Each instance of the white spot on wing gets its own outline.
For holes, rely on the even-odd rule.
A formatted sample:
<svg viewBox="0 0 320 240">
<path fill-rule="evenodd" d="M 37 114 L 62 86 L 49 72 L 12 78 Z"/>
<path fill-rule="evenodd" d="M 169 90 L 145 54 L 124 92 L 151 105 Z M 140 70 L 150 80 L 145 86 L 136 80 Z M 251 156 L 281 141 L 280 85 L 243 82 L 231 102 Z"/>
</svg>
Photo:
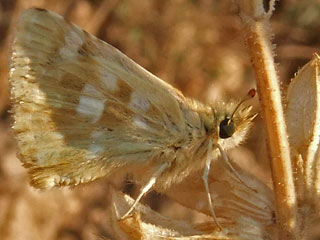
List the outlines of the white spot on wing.
<svg viewBox="0 0 320 240">
<path fill-rule="evenodd" d="M 101 99 L 104 95 L 100 92 L 93 86 L 87 83 L 82 91 L 83 96 L 80 96 L 79 103 L 77 107 L 77 112 L 82 116 L 90 118 L 92 123 L 94 123 L 98 121 L 103 113 L 105 100 Z"/>
<path fill-rule="evenodd" d="M 78 54 L 78 49 L 83 45 L 84 41 L 83 42 L 83 37 L 79 36 L 79 33 L 72 29 L 69 29 L 71 30 L 67 32 L 65 36 L 65 43 L 63 47 L 61 49 L 60 47 L 59 54 L 64 58 L 73 58 L 77 56 Z"/>
<path fill-rule="evenodd" d="M 93 86 L 89 84 L 86 84 L 82 91 L 83 94 L 85 95 L 94 96 L 92 97 L 102 98 L 104 97 L 103 93 L 102 93 L 99 91 Z"/>
<path fill-rule="evenodd" d="M 101 88 L 104 90 L 114 92 L 117 88 L 117 77 L 113 74 L 109 72 L 103 70 L 101 71 L 100 72 L 100 76 L 102 80 L 101 83 Z"/>
<path fill-rule="evenodd" d="M 50 137 L 51 137 L 57 140 L 63 140 L 64 138 L 64 137 L 61 133 L 54 131 L 50 133 Z"/>
<path fill-rule="evenodd" d="M 100 153 L 104 151 L 104 147 L 100 144 L 91 144 L 88 149 L 88 151 L 89 151 L 94 154 L 96 154 Z"/>
<path fill-rule="evenodd" d="M 133 121 L 135 122 L 133 123 L 137 126 L 136 127 L 148 130 L 149 128 L 150 130 L 150 128 L 144 120 L 139 117 L 135 117 Z"/>
<path fill-rule="evenodd" d="M 104 146 L 98 142 L 101 142 L 101 140 L 105 133 L 104 131 L 93 131 L 91 134 L 91 139 L 92 143 L 89 145 L 88 150 L 90 153 L 90 157 L 93 157 L 98 154 L 103 152 L 104 150 Z"/>
<path fill-rule="evenodd" d="M 131 94 L 131 99 L 129 105 L 131 108 L 142 111 L 142 112 L 146 112 L 148 111 L 150 107 L 150 103 L 149 100 L 144 97 L 140 95 L 136 92 L 133 92 L 132 96 Z"/>
<path fill-rule="evenodd" d="M 87 117 L 91 118 L 92 123 L 94 123 L 98 121 L 101 116 L 103 112 L 104 106 L 104 101 L 102 100 L 97 99 L 85 96 L 81 96 L 80 99 L 79 105 L 77 107 L 77 111 L 78 113 Z"/>
</svg>

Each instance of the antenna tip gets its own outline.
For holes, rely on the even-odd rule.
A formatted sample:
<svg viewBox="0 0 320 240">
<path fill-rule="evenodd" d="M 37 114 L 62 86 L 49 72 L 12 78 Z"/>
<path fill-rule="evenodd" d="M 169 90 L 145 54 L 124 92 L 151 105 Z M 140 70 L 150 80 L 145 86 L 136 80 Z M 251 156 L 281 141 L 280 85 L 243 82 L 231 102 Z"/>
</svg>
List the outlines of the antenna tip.
<svg viewBox="0 0 320 240">
<path fill-rule="evenodd" d="M 252 98 L 256 95 L 256 89 L 250 89 L 248 93 L 248 96 Z"/>
</svg>

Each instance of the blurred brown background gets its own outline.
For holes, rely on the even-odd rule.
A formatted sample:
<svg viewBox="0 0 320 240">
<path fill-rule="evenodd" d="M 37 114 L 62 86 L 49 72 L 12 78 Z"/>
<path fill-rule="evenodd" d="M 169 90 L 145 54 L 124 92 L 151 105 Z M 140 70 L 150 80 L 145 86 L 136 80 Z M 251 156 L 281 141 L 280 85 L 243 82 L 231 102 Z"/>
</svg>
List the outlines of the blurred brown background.
<svg viewBox="0 0 320 240">
<path fill-rule="evenodd" d="M 8 73 L 12 35 L 17 18 L 23 10 L 34 6 L 49 9 L 57 12 L 96 36 L 112 44 L 151 72 L 178 88 L 187 96 L 208 102 L 233 98 L 238 99 L 242 98 L 250 88 L 255 86 L 254 77 L 246 49 L 241 22 L 237 14 L 237 9 L 231 0 L 177 0 L 173 1 L 151 0 L 144 1 L 128 0 L 32 0 L 28 1 L 18 0 L 0 0 L 0 239 L 6 240 L 75 239 L 112 239 L 112 232 L 108 227 L 108 193 L 104 180 L 72 189 L 59 189 L 43 192 L 32 189 L 28 184 L 28 178 L 15 154 L 14 142 L 10 133 L 10 109 Z M 316 0 L 303 1 L 293 0 L 282 0 L 277 3 L 276 10 L 272 18 L 272 27 L 274 31 L 274 42 L 277 46 L 276 54 L 282 86 L 284 90 L 295 72 L 312 57 L 312 53 L 317 52 L 320 46 L 320 2 Z M 263 130 L 259 117 L 247 143 L 230 153 L 233 160 L 243 165 L 271 186 L 267 162 L 264 149 Z M 155 209 L 168 216 L 178 219 L 188 218 L 195 222 L 200 221 L 202 217 L 188 212 L 168 199 L 153 192 L 143 199 Z M 135 192 L 135 187 L 128 183 L 123 189 L 129 192 Z M 259 111 L 258 100 L 254 99 L 251 103 Z"/>
</svg>

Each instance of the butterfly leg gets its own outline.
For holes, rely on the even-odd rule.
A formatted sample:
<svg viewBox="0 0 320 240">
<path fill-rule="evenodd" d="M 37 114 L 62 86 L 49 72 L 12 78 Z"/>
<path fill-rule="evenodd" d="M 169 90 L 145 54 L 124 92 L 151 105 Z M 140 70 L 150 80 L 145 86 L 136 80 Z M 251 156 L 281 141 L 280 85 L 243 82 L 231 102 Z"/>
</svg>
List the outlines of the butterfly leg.
<svg viewBox="0 0 320 240">
<path fill-rule="evenodd" d="M 163 172 L 169 165 L 170 164 L 166 162 L 162 164 L 152 176 L 148 182 L 147 184 L 142 187 L 139 195 L 134 202 L 130 208 L 121 218 L 122 219 L 123 219 L 130 215 L 138 203 L 145 194 L 152 188 L 156 181 L 156 180 Z"/>
<path fill-rule="evenodd" d="M 221 154 L 228 166 L 235 175 L 240 182 L 246 186 L 246 187 L 255 192 L 257 192 L 257 191 L 249 186 L 245 183 L 237 172 L 233 167 L 229 159 L 229 158 L 225 152 L 218 143 L 218 147 L 219 149 Z"/>
<path fill-rule="evenodd" d="M 208 182 L 208 177 L 210 169 L 210 166 L 212 158 L 212 141 L 210 138 L 207 151 L 207 157 L 205 166 L 204 171 L 203 177 L 202 177 L 204 182 L 207 195 L 209 207 L 211 213 L 216 224 L 220 230 L 222 229 L 221 225 L 218 222 L 214 209 L 212 202 L 211 194 L 210 194 Z"/>
</svg>

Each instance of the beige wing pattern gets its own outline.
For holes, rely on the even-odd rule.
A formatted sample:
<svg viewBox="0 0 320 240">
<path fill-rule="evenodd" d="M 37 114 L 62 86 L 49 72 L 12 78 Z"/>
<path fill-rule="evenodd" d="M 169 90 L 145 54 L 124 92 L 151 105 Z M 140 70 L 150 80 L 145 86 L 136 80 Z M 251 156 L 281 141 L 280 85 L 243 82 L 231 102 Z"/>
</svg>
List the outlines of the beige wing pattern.
<svg viewBox="0 0 320 240">
<path fill-rule="evenodd" d="M 144 164 L 159 155 L 164 149 L 185 137 L 187 124 L 182 109 L 189 109 L 182 94 L 172 87 L 145 70 L 112 46 L 98 39 L 65 20 L 55 13 L 41 9 L 29 9 L 23 13 L 18 23 L 13 45 L 10 79 L 12 87 L 12 94 L 14 123 L 13 127 L 16 135 L 20 159 L 29 170 L 32 184 L 39 188 L 48 188 L 61 185 L 74 185 L 105 176 L 116 169 Z"/>
</svg>

